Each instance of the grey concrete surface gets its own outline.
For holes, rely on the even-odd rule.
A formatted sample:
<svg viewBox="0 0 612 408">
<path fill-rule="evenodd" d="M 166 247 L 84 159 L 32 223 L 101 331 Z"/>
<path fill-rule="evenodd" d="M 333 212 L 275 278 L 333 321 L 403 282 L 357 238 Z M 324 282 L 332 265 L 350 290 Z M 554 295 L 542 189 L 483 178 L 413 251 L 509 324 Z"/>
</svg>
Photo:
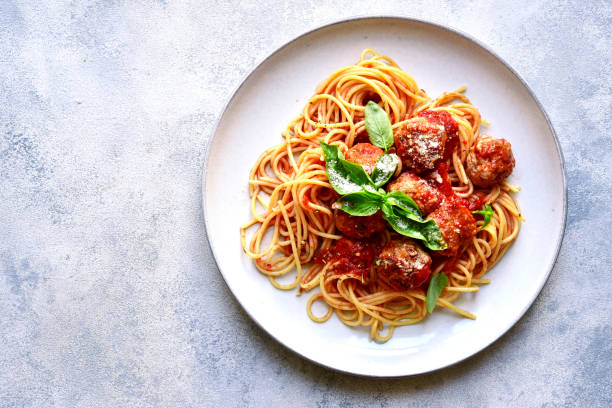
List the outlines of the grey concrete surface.
<svg viewBox="0 0 612 408">
<path fill-rule="evenodd" d="M 435 2 L 307 1 L 298 2 L 92 1 L 1 1 L 0 8 L 0 407 L 221 406 L 361 407 L 461 407 L 612 406 L 611 245 L 612 143 L 611 44 L 612 4 L 608 1 L 566 3 L 543 0 L 516 2 Z M 485 351 L 456 366 L 418 377 L 376 380 L 345 375 L 314 365 L 282 347 L 250 321 L 228 291 L 213 261 L 205 235 L 201 205 L 201 169 L 214 123 L 231 91 L 256 62 L 293 37 L 330 20 L 367 13 L 412 16 L 456 27 L 487 44 L 522 74 L 546 108 L 562 142 L 569 181 L 569 218 L 563 246 L 552 276 L 532 308 L 513 329 Z"/>
</svg>

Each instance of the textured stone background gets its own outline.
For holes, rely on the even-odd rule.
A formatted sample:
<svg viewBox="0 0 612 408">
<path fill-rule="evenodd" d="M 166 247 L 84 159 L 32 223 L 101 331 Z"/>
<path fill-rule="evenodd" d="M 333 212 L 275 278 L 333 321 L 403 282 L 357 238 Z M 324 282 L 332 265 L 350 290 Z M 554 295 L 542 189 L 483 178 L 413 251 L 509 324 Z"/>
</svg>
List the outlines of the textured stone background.
<svg viewBox="0 0 612 408">
<path fill-rule="evenodd" d="M 224 3 L 185 1 L 2 1 L 0 10 L 0 406 L 382 406 L 578 406 L 601 407 L 612 406 L 611 300 L 610 198 L 612 193 L 611 86 L 612 6 L 609 1 L 558 3 L 546 0 L 458 5 L 452 0 L 435 6 L 432 2 L 308 1 L 292 4 L 250 1 Z M 201 204 L 201 168 L 214 122 L 230 92 L 258 61 L 293 37 L 327 21 L 365 13 L 414 16 L 456 27 L 486 43 L 523 75 L 548 111 L 563 145 L 569 180 L 569 220 L 561 254 L 548 283 L 530 311 L 510 332 L 485 351 L 457 366 L 413 378 L 375 380 L 340 374 L 317 366 L 284 349 L 249 320 L 227 289 L 211 257 L 204 231 Z"/>
</svg>

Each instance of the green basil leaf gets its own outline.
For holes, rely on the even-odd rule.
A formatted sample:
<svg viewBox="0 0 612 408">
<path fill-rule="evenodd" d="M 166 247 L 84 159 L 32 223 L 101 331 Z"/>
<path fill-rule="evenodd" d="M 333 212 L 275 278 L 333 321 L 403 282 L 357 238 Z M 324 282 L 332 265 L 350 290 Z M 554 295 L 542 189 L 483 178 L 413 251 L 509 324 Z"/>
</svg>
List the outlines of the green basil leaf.
<svg viewBox="0 0 612 408">
<path fill-rule="evenodd" d="M 364 191 L 362 192 L 352 193 L 342 196 L 333 206 L 342 210 L 353 216 L 369 216 L 375 214 L 380 209 L 382 202 L 382 198 L 379 194 L 374 194 Z"/>
<path fill-rule="evenodd" d="M 391 205 L 387 202 L 384 202 L 381 206 L 383 214 L 383 218 L 385 218 L 394 230 L 400 234 L 419 240 L 424 241 L 427 239 L 421 230 L 421 224 L 399 213 L 399 210 Z"/>
<path fill-rule="evenodd" d="M 398 190 L 396 190 L 386 194 L 385 198 L 387 202 L 408 212 L 412 213 L 416 216 L 415 221 L 423 220 L 422 214 L 418 206 L 410 196 Z"/>
<path fill-rule="evenodd" d="M 320 141 L 320 145 L 323 151 L 326 163 L 326 170 L 328 177 L 330 183 L 336 192 L 340 194 L 346 194 L 363 191 L 361 185 L 353 180 L 348 172 L 342 162 L 343 159 L 341 153 L 336 145 L 330 145 Z"/>
<path fill-rule="evenodd" d="M 448 248 L 448 246 L 442 235 L 442 234 L 437 224 L 433 219 L 429 219 L 424 222 L 421 230 L 426 239 L 425 243 L 428 248 L 434 250 L 443 250 Z"/>
<path fill-rule="evenodd" d="M 482 229 L 486 227 L 490 222 L 491 218 L 494 214 L 493 210 L 489 204 L 485 204 L 484 210 L 479 210 L 471 212 L 474 214 L 479 214 L 484 215 L 484 224 L 478 229 Z"/>
<path fill-rule="evenodd" d="M 378 159 L 376 164 L 372 172 L 371 179 L 375 187 L 377 188 L 387 183 L 390 178 L 395 172 L 399 163 L 399 159 L 397 155 L 393 154 L 384 154 Z"/>
<path fill-rule="evenodd" d="M 419 240 L 423 241 L 428 248 L 434 250 L 442 250 L 448 248 L 437 225 L 434 220 L 419 220 L 415 214 L 400 207 L 393 206 L 387 199 L 381 205 L 383 216 L 388 222 L 394 230 L 400 234 Z"/>
<path fill-rule="evenodd" d="M 387 114 L 380 106 L 372 101 L 369 101 L 365 108 L 365 127 L 372 144 L 386 151 L 393 145 L 394 141 L 391 123 Z"/>
<path fill-rule="evenodd" d="M 427 293 L 426 300 L 426 308 L 429 314 L 431 314 L 435 307 L 437 301 L 443 290 L 448 284 L 448 277 L 443 273 L 436 273 L 431 278 Z"/>
<path fill-rule="evenodd" d="M 366 185 L 364 185 L 362 186 L 363 190 L 380 197 L 384 197 L 386 193 L 384 190 L 380 189 L 377 190 L 377 189 L 370 184 Z"/>
<path fill-rule="evenodd" d="M 352 162 L 348 161 L 341 157 L 340 161 L 342 165 L 347 173 L 350 179 L 357 184 L 362 185 L 367 185 L 372 184 L 372 182 L 362 165 Z"/>
</svg>

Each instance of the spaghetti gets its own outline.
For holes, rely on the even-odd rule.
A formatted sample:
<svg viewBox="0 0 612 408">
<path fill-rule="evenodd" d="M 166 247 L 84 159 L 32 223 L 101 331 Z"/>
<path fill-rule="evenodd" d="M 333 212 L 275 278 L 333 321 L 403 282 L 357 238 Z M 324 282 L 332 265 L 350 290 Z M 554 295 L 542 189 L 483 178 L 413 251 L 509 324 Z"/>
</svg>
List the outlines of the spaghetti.
<svg viewBox="0 0 612 408">
<path fill-rule="evenodd" d="M 435 304 L 454 311 L 467 318 L 475 319 L 474 315 L 455 306 L 452 302 L 463 292 L 477 292 L 480 285 L 490 282 L 482 276 L 501 259 L 518 235 L 522 218 L 518 205 L 510 194 L 519 190 L 502 180 L 487 188 L 475 187 L 466 170 L 466 161 L 479 135 L 482 121 L 479 112 L 464 94 L 465 87 L 432 99 L 390 58 L 367 48 L 362 53 L 359 62 L 337 70 L 319 85 L 299 116 L 291 121 L 283 133 L 283 142 L 266 150 L 255 163 L 249 176 L 252 220 L 241 228 L 241 241 L 245 253 L 254 260 L 255 267 L 279 290 L 297 290 L 298 294 L 320 288 L 307 302 L 307 313 L 314 322 L 326 322 L 334 313 L 347 326 L 368 326 L 372 339 L 383 342 L 391 338 L 395 327 L 417 323 L 426 316 L 426 288 L 418 287 L 407 289 L 400 287 L 370 265 L 365 273 L 351 270 L 335 261 L 320 262 L 320 254 L 328 252 L 343 237 L 336 227 L 333 205 L 339 197 L 329 182 L 319 142 L 337 145 L 344 155 L 356 144 L 367 139 L 364 117 L 365 104 L 374 100 L 388 114 L 394 133 L 400 131 L 410 119 L 425 112 L 446 111 L 457 124 L 458 143 L 451 156 L 447 158 L 448 174 L 454 195 L 477 208 L 488 203 L 494 211 L 490 221 L 483 229 L 484 220 L 475 221 L 480 228 L 453 257 L 435 257 L 431 267 L 432 274 L 445 273 L 449 282 Z M 398 235 L 391 229 L 387 228 L 375 236 L 381 247 Z M 320 317 L 312 311 L 315 301 L 323 301 L 328 311 Z M 280 283 L 279 278 L 287 275 L 295 277 L 290 283 Z M 395 176 L 403 171 L 400 163 Z"/>
</svg>

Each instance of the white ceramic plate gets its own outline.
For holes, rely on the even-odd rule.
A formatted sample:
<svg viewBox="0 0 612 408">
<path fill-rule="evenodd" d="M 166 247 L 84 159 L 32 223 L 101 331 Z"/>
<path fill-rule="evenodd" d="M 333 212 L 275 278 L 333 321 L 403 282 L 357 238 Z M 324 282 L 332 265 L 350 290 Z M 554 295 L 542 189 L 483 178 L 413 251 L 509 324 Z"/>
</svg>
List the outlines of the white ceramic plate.
<svg viewBox="0 0 612 408">
<path fill-rule="evenodd" d="M 229 101 L 209 146 L 204 172 L 203 204 L 209 241 L 218 266 L 230 289 L 247 312 L 260 326 L 281 343 L 310 360 L 335 369 L 361 375 L 386 377 L 418 374 L 445 367 L 471 356 L 496 340 L 518 321 L 539 294 L 553 266 L 560 246 L 566 218 L 566 190 L 562 156 L 554 132 L 541 107 L 524 82 L 501 60 L 481 45 L 461 34 L 433 24 L 409 19 L 376 17 L 339 22 L 310 32 L 290 42 L 263 61 L 244 81 Z M 255 269 L 251 260 L 242 253 L 238 227 L 250 219 L 247 181 L 250 168 L 264 149 L 281 142 L 281 132 L 289 121 L 298 114 L 318 83 L 335 70 L 358 60 L 361 50 L 371 48 L 391 57 L 432 96 L 467 85 L 467 95 L 491 124 L 485 132 L 510 140 L 517 164 L 510 181 L 523 187 L 517 197 L 526 219 L 518 239 L 498 265 L 487 274 L 493 283 L 482 287 L 478 294 L 465 294 L 456 304 L 476 314 L 478 319 L 473 321 L 439 309 L 422 323 L 397 329 L 389 342 L 381 344 L 370 341 L 366 330 L 346 327 L 334 316 L 324 324 L 312 322 L 305 313 L 308 293 L 298 298 L 294 292 L 278 291 Z"/>
</svg>

